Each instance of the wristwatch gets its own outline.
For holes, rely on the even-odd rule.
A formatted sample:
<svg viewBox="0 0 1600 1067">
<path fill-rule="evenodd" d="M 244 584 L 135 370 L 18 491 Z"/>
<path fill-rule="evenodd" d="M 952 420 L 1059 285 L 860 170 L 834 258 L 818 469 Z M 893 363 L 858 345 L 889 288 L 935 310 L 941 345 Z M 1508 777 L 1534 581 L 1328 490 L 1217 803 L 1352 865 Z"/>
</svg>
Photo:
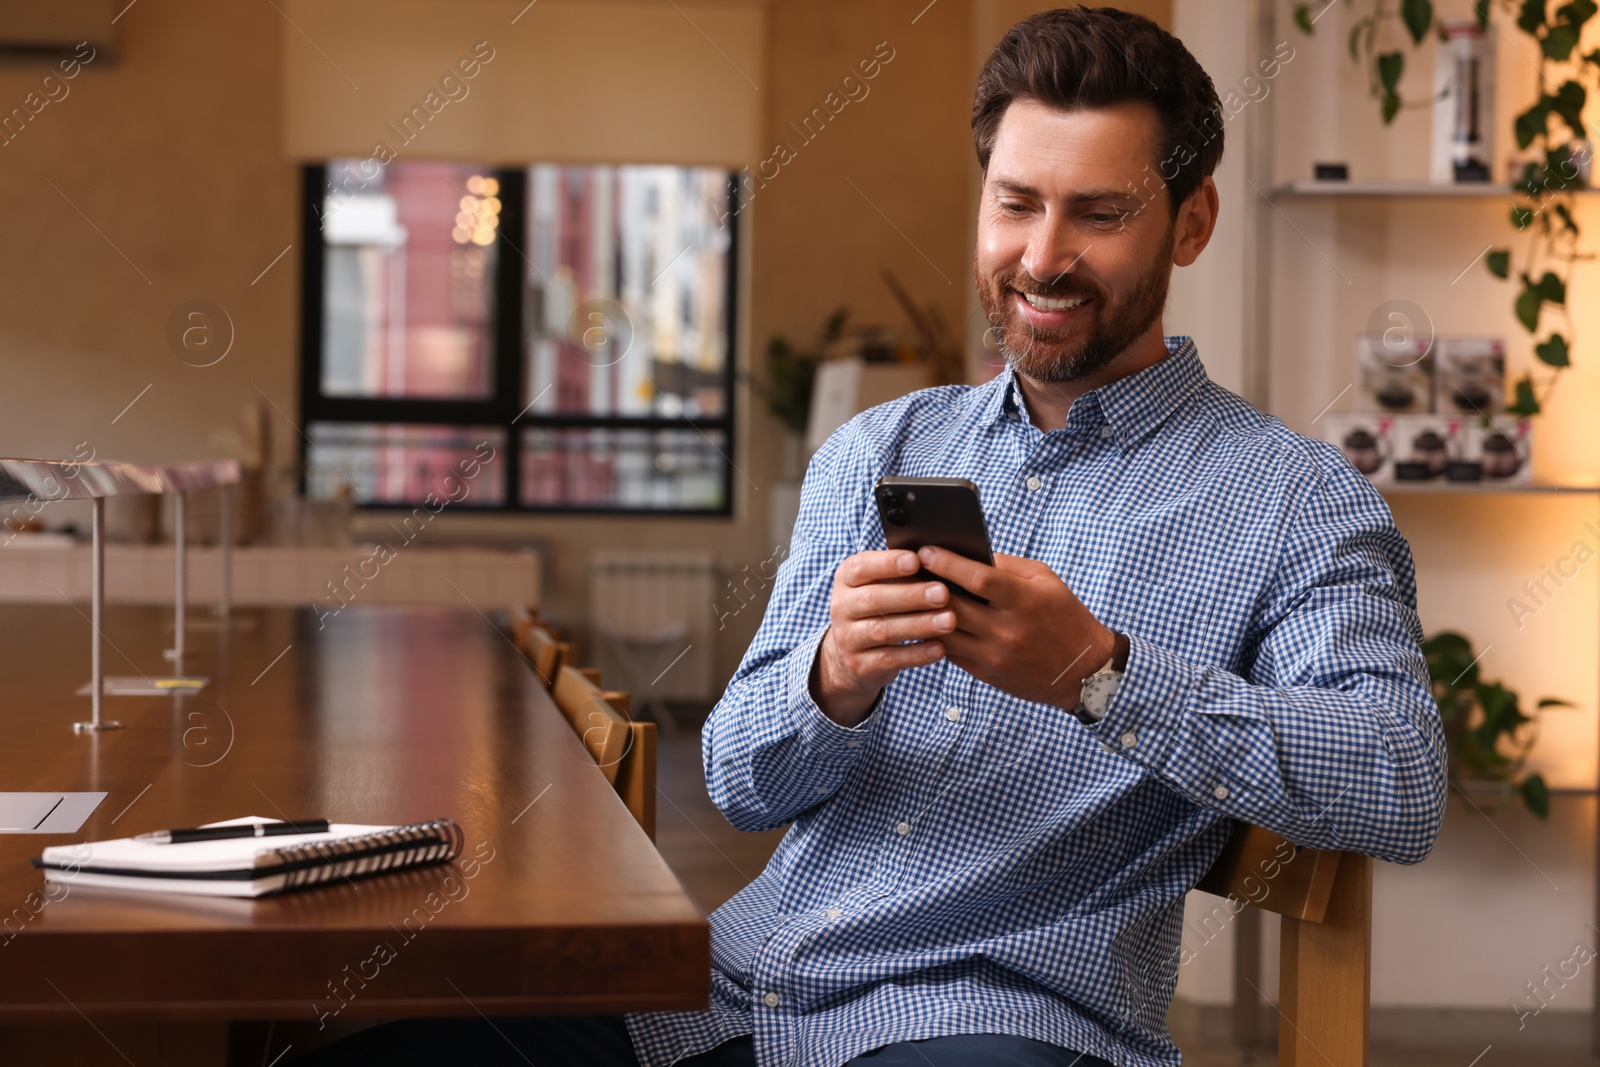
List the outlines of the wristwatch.
<svg viewBox="0 0 1600 1067">
<path fill-rule="evenodd" d="M 1082 681 L 1080 691 L 1080 701 L 1072 713 L 1087 726 L 1097 723 L 1104 717 L 1107 708 L 1123 677 L 1130 651 L 1130 642 L 1126 635 L 1114 632 L 1114 648 L 1111 657 L 1095 672 Z"/>
</svg>

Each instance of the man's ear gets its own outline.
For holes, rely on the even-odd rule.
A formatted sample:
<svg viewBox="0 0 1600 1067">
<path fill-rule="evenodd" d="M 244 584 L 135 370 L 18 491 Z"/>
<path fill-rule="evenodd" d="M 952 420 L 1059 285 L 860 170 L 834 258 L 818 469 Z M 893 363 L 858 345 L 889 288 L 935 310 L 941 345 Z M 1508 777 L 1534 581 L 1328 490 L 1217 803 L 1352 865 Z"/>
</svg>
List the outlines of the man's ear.
<svg viewBox="0 0 1600 1067">
<path fill-rule="evenodd" d="M 1180 207 L 1174 223 L 1175 233 L 1173 256 L 1174 265 L 1182 267 L 1192 264 L 1209 242 L 1216 224 L 1219 208 L 1219 196 L 1214 180 L 1207 175 Z"/>
</svg>

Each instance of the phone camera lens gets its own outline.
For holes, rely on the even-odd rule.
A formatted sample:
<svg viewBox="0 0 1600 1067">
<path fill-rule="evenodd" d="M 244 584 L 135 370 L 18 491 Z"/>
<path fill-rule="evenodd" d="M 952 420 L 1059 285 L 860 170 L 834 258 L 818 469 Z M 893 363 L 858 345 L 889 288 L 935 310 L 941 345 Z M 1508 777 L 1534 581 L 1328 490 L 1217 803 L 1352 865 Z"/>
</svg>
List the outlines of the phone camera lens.
<svg viewBox="0 0 1600 1067">
<path fill-rule="evenodd" d="M 905 511 L 901 508 L 897 506 L 893 506 L 886 511 L 885 516 L 890 523 L 897 526 L 902 526 L 906 524 L 908 517 Z"/>
</svg>

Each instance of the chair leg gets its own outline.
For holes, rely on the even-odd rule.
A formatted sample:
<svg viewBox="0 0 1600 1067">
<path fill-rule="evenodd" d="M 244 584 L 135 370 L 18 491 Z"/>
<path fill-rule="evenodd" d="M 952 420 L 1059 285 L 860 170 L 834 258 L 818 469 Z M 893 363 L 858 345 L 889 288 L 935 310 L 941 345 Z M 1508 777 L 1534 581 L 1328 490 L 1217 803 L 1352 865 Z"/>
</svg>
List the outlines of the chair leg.
<svg viewBox="0 0 1600 1067">
<path fill-rule="evenodd" d="M 1324 922 L 1319 924 L 1283 917 L 1281 929 L 1279 1067 L 1369 1067 L 1372 860 L 1346 851 L 1341 854 Z"/>
</svg>

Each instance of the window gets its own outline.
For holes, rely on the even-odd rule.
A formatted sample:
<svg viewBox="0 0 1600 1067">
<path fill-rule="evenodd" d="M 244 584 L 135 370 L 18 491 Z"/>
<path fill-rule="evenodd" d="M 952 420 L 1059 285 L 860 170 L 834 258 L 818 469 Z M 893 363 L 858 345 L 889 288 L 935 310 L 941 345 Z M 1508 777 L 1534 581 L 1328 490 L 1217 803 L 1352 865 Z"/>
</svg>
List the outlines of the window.
<svg viewBox="0 0 1600 1067">
<path fill-rule="evenodd" d="M 348 494 L 361 505 L 409 507 L 442 498 L 462 507 L 499 510 L 729 514 L 731 505 L 735 234 L 733 177 L 725 170 L 668 166 L 536 165 L 522 169 L 411 161 L 342 160 L 305 169 L 303 372 L 303 490 L 314 498 Z"/>
</svg>

